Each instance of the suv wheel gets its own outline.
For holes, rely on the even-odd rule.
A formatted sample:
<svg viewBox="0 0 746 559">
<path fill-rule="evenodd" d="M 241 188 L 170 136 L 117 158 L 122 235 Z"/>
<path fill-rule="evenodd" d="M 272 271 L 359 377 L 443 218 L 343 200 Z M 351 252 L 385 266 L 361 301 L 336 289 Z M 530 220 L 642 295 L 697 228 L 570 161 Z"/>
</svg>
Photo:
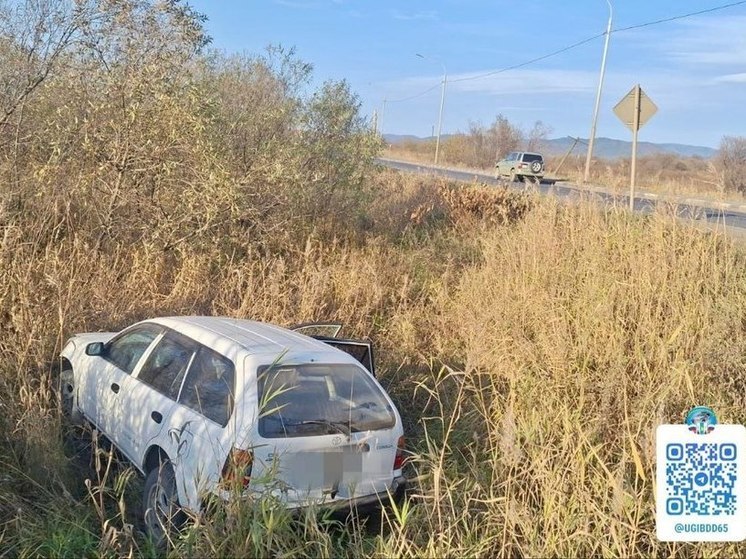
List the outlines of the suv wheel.
<svg viewBox="0 0 746 559">
<path fill-rule="evenodd" d="M 517 178 L 517 176 L 515 170 L 516 169 L 511 169 L 510 172 L 510 182 L 516 182 Z"/>
<path fill-rule="evenodd" d="M 148 474 L 145 481 L 143 499 L 143 506 L 144 512 L 143 519 L 146 532 L 156 546 L 160 548 L 165 546 L 173 533 L 184 523 L 184 512 L 179 508 L 177 489 L 174 471 L 170 461 L 164 460 L 159 466 L 152 469 Z"/>
<path fill-rule="evenodd" d="M 541 166 L 542 168 L 541 162 L 537 161 L 533 161 L 535 162 L 532 162 L 530 167 L 531 171 L 535 173 L 539 173 L 541 170 Z"/>
</svg>

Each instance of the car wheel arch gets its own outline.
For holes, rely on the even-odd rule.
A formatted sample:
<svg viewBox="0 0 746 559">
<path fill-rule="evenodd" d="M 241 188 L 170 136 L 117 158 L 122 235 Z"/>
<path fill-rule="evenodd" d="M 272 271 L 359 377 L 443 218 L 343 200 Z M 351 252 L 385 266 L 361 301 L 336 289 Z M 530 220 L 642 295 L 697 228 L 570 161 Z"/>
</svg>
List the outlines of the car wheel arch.
<svg viewBox="0 0 746 559">
<path fill-rule="evenodd" d="M 85 421 L 85 417 L 79 408 L 77 399 L 78 389 L 73 366 L 70 360 L 61 355 L 59 362 L 59 368 L 56 372 L 57 393 L 62 414 L 68 418 L 72 425 L 83 425 Z"/>
<path fill-rule="evenodd" d="M 145 453 L 145 457 L 143 461 L 142 470 L 145 475 L 163 463 L 170 460 L 170 458 L 165 450 L 156 444 L 152 444 Z"/>
</svg>

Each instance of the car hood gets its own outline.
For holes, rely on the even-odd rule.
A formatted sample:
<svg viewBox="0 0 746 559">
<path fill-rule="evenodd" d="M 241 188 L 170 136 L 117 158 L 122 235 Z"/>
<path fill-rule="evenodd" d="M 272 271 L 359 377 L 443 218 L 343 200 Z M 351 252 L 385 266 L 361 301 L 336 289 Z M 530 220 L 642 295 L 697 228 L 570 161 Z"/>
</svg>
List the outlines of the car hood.
<svg viewBox="0 0 746 559">
<path fill-rule="evenodd" d="M 89 343 L 97 342 L 101 342 L 105 343 L 113 337 L 117 332 L 98 332 L 96 333 L 81 333 L 73 335 L 66 343 L 61 352 L 60 355 L 68 359 L 72 360 L 83 351 Z"/>
<path fill-rule="evenodd" d="M 82 343 L 102 342 L 106 342 L 114 336 L 117 332 L 97 332 L 95 333 L 79 333 L 74 335 L 73 339 Z"/>
<path fill-rule="evenodd" d="M 104 343 L 111 339 L 117 332 L 97 332 L 95 333 L 79 333 L 74 335 L 67 343 L 72 345 L 74 348 L 83 347 L 90 343 L 97 342 L 102 342 Z"/>
</svg>

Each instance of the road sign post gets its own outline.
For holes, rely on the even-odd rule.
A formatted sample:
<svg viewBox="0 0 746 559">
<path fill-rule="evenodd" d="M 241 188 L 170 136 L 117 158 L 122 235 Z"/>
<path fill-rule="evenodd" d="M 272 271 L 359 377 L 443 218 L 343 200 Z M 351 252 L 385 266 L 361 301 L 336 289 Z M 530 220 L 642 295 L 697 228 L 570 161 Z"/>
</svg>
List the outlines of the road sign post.
<svg viewBox="0 0 746 559">
<path fill-rule="evenodd" d="M 631 164 L 630 189 L 630 210 L 634 210 L 634 195 L 636 183 L 636 172 L 637 150 L 638 134 L 640 127 L 646 123 L 657 111 L 657 107 L 644 92 L 638 83 L 613 109 L 617 116 L 633 133 Z"/>
<path fill-rule="evenodd" d="M 634 89 L 635 98 L 634 105 L 633 130 L 632 155 L 631 160 L 630 194 L 630 210 L 634 211 L 634 196 L 636 176 L 637 149 L 637 145 L 640 122 L 641 87 L 640 89 L 639 83 Z"/>
</svg>

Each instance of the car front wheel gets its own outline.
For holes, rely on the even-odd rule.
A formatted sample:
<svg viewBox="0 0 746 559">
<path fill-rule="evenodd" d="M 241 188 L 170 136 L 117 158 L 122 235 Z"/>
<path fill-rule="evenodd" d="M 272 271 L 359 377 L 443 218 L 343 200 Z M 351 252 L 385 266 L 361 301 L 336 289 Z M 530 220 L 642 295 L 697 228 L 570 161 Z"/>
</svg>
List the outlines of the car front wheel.
<svg viewBox="0 0 746 559">
<path fill-rule="evenodd" d="M 70 366 L 64 368 L 60 373 L 58 389 L 59 400 L 63 417 L 69 421 L 74 425 L 79 425 L 83 423 L 83 418 L 78 408 L 76 397 L 76 391 L 74 373 Z"/>
<path fill-rule="evenodd" d="M 165 460 L 157 467 L 152 469 L 147 475 L 144 486 L 143 505 L 144 513 L 143 517 L 146 533 L 157 547 L 164 547 L 173 533 L 182 526 L 184 518 L 184 514 L 179 505 L 175 476 L 171 461 Z"/>
</svg>

